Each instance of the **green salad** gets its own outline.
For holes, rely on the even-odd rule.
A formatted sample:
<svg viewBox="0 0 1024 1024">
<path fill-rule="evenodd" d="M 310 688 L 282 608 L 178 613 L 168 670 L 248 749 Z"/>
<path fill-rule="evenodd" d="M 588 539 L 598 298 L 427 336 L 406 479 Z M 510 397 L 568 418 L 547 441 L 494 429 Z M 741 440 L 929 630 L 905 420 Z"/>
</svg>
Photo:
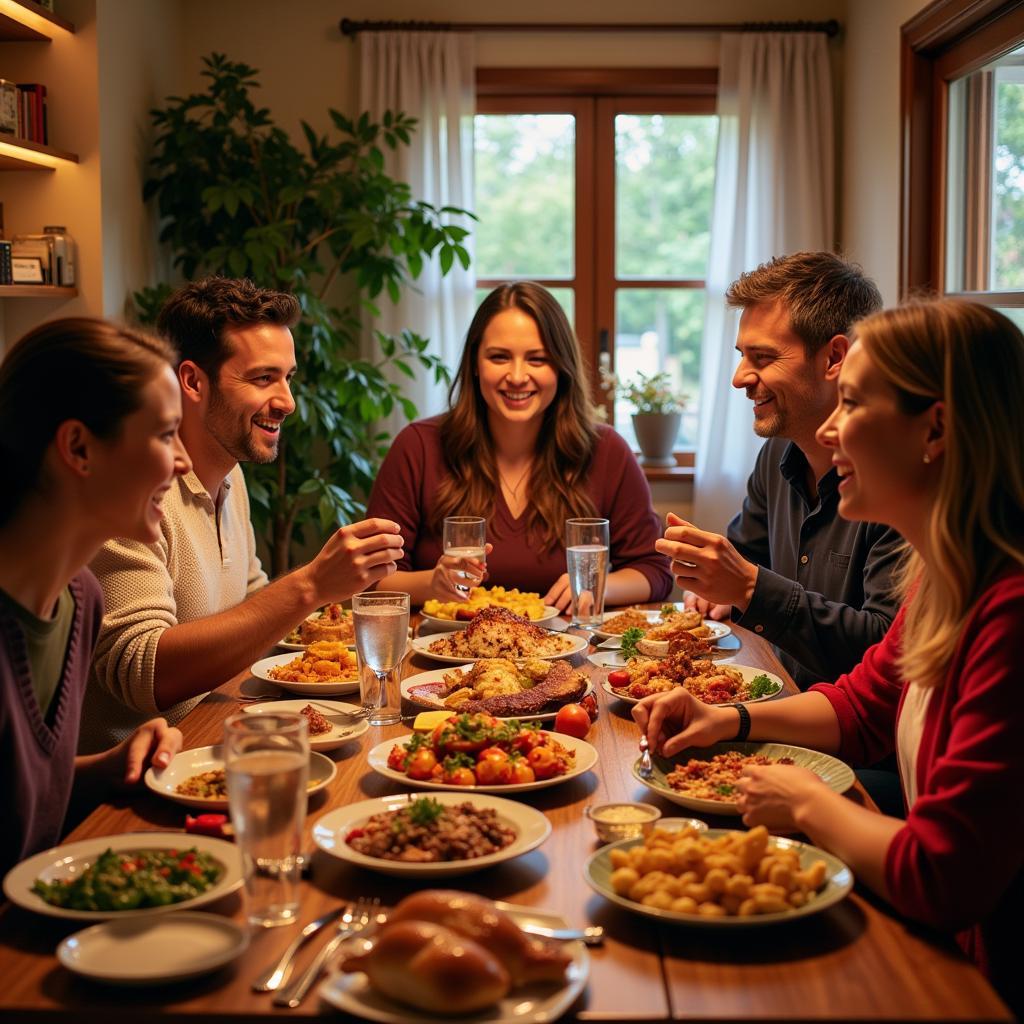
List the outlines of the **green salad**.
<svg viewBox="0 0 1024 1024">
<path fill-rule="evenodd" d="M 47 882 L 37 878 L 31 890 L 49 904 L 71 910 L 92 911 L 117 911 L 169 905 L 191 899 L 209 890 L 219 881 L 224 872 L 223 865 L 209 854 L 192 849 L 154 849 L 115 853 L 109 848 L 83 872 L 70 878 Z"/>
</svg>

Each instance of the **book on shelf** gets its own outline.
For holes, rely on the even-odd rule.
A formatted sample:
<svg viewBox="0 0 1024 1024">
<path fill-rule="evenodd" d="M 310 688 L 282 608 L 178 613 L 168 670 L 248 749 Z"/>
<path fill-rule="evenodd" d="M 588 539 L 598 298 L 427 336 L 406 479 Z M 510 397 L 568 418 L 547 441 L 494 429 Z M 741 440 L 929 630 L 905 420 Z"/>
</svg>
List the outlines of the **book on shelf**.
<svg viewBox="0 0 1024 1024">
<path fill-rule="evenodd" d="M 18 114 L 18 135 L 24 139 L 46 145 L 48 141 L 47 109 L 47 86 L 37 83 L 19 83 L 17 87 L 19 95 Z"/>
<path fill-rule="evenodd" d="M 8 284 L 12 284 L 12 266 L 11 262 L 12 254 L 12 243 L 6 240 L 0 239 L 0 285 Z"/>
</svg>

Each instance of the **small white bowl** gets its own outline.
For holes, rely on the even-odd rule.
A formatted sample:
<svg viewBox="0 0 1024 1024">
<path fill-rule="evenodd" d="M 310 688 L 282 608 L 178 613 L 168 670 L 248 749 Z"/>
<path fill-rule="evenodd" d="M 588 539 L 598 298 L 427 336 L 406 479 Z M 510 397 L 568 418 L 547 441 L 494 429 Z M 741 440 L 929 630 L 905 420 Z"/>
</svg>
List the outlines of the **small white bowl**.
<svg viewBox="0 0 1024 1024">
<path fill-rule="evenodd" d="M 622 801 L 586 807 L 585 815 L 592 821 L 599 840 L 606 843 L 614 842 L 624 839 L 638 837 L 649 833 L 661 816 L 661 810 L 653 805 L 640 802 L 629 802 Z"/>
</svg>

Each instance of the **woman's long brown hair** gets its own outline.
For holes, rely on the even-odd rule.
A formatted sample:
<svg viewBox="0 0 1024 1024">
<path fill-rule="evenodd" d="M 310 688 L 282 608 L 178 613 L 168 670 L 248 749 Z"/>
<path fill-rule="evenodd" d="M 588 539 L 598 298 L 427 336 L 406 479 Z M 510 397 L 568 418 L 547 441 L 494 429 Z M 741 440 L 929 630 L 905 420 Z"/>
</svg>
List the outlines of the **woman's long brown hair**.
<svg viewBox="0 0 1024 1024">
<path fill-rule="evenodd" d="M 440 434 L 447 472 L 438 490 L 433 527 L 439 531 L 444 517 L 451 515 L 477 515 L 487 518 L 493 531 L 493 516 L 500 487 L 486 406 L 475 377 L 480 344 L 487 326 L 496 314 L 515 307 L 533 319 L 548 355 L 558 374 L 557 393 L 545 412 L 526 495 L 526 528 L 545 553 L 560 544 L 566 518 L 596 514 L 585 485 L 597 438 L 592 406 L 585 386 L 583 362 L 578 341 L 560 305 L 546 289 L 532 282 L 515 282 L 499 286 L 486 297 L 471 322 L 458 371 L 449 391 L 450 411 L 441 419 Z"/>
</svg>

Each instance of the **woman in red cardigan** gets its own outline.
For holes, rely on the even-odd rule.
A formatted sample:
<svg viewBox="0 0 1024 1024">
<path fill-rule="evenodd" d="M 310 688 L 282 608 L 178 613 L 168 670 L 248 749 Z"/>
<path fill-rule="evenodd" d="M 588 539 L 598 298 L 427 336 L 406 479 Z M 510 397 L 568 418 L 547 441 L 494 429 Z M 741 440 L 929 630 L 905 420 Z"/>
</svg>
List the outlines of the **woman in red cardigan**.
<svg viewBox="0 0 1024 1024">
<path fill-rule="evenodd" d="M 749 706 L 749 734 L 735 708 L 705 706 L 682 689 L 638 703 L 633 714 L 655 748 L 670 756 L 685 747 L 736 739 L 739 731 L 753 740 L 780 740 L 833 753 L 854 764 L 870 764 L 895 750 L 908 814 L 905 821 L 876 814 L 829 790 L 815 774 L 796 766 L 751 767 L 739 784 L 745 824 L 802 832 L 849 863 L 857 877 L 908 917 L 951 933 L 1018 1011 L 1024 1006 L 1017 933 L 1024 906 L 1024 700 L 1020 681 L 1024 607 L 1024 336 L 1006 317 L 982 305 L 942 299 L 886 311 L 862 320 L 840 378 L 840 405 L 818 432 L 841 476 L 839 513 L 851 519 L 881 521 L 899 530 L 911 545 L 902 576 L 903 607 L 886 636 L 848 676 L 788 699 Z"/>
</svg>

